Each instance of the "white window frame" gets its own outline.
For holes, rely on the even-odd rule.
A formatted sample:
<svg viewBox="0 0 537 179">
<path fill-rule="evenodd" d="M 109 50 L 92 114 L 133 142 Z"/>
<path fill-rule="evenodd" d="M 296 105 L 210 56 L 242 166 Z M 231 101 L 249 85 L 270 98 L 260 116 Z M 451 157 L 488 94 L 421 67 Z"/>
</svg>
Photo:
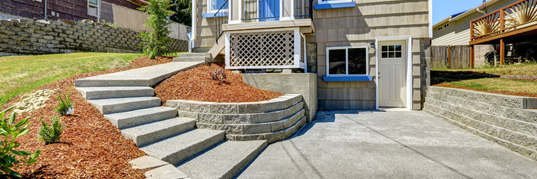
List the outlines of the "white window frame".
<svg viewBox="0 0 537 179">
<path fill-rule="evenodd" d="M 96 6 L 91 4 L 90 5 L 90 0 L 87 0 L 87 13 L 89 16 L 98 17 L 99 17 L 101 6 L 100 7 L 101 3 L 101 0 L 97 0 L 97 4 Z M 89 8 L 94 8 L 98 9 L 96 11 L 97 14 L 93 15 L 95 14 L 90 14 L 89 12 Z"/>
<path fill-rule="evenodd" d="M 331 1 L 323 0 L 319 0 L 318 3 L 319 4 L 327 4 L 338 3 L 349 2 L 353 2 L 353 0 L 341 0 Z"/>
<path fill-rule="evenodd" d="M 369 57 L 369 47 L 367 46 L 343 46 L 341 47 L 327 47 L 326 50 L 326 72 L 327 76 L 369 76 L 369 68 L 370 64 Z M 348 66 L 348 49 L 351 48 L 364 48 L 366 51 L 366 73 L 364 74 L 347 74 L 349 73 Z M 330 74 L 329 69 L 330 65 L 329 64 L 329 51 L 332 50 L 342 50 L 340 49 L 345 49 L 346 53 L 346 74 Z"/>
<path fill-rule="evenodd" d="M 219 10 L 217 9 L 212 9 L 212 2 L 217 0 L 207 0 L 207 13 L 215 13 Z M 223 10 L 219 12 L 228 12 L 229 9 L 231 5 L 231 1 L 233 0 L 229 0 L 228 3 L 228 9 L 221 9 Z"/>
</svg>

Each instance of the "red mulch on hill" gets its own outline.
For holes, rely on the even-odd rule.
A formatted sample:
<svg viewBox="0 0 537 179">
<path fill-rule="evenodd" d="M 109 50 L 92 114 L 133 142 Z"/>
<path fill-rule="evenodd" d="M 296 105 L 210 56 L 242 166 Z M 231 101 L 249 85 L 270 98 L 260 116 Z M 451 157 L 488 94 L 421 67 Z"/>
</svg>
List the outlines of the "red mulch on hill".
<svg viewBox="0 0 537 179">
<path fill-rule="evenodd" d="M 204 65 L 177 74 L 159 84 L 155 89 L 156 96 L 161 98 L 164 104 L 168 100 L 182 99 L 189 100 L 215 102 L 251 102 L 269 100 L 284 95 L 283 93 L 257 89 L 247 84 L 242 81 L 242 75 L 233 73 L 226 69 L 226 83 L 221 83 L 217 80 L 213 80 L 211 77 L 211 73 L 213 73 L 217 70 L 223 70 L 222 67 L 215 65 L 210 66 Z"/>
<path fill-rule="evenodd" d="M 128 162 L 133 159 L 144 156 L 144 152 L 138 149 L 132 140 L 123 138 L 119 129 L 111 124 L 97 109 L 87 102 L 74 86 L 74 79 L 83 78 L 148 66 L 165 63 L 173 61 L 171 57 L 162 57 L 152 60 L 147 57 L 143 57 L 131 62 L 129 67 L 92 72 L 76 75 L 41 87 L 33 91 L 41 89 L 57 89 L 47 102 L 46 106 L 35 111 L 18 116 L 16 122 L 28 116 L 31 122 L 29 134 L 16 139 L 22 145 L 15 150 L 31 151 L 42 150 L 37 163 L 31 165 L 21 165 L 13 169 L 21 174 L 25 178 L 144 178 L 144 170 L 133 169 Z M 53 109 L 58 103 L 57 96 L 60 92 L 64 94 L 70 93 L 74 106 L 74 113 L 69 116 L 61 117 L 61 123 L 66 126 L 61 137 L 61 143 L 45 145 L 43 141 L 38 141 L 38 133 L 41 126 L 39 118 L 43 118 L 49 125 L 52 117 L 58 115 Z M 21 94 L 2 108 L 7 108 L 20 100 Z"/>
</svg>

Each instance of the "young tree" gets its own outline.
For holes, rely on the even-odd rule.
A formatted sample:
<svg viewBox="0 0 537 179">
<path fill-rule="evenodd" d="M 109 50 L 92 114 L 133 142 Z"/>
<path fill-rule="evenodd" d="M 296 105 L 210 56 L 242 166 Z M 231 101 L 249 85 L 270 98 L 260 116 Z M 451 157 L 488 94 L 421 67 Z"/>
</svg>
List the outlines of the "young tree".
<svg viewBox="0 0 537 179">
<path fill-rule="evenodd" d="M 190 26 L 192 25 L 191 18 L 191 11 L 192 9 L 191 0 L 173 0 L 172 3 L 171 7 L 170 9 L 175 12 L 170 18 L 171 20 L 185 25 Z"/>
<path fill-rule="evenodd" d="M 150 0 L 149 5 L 138 8 L 142 11 L 149 13 L 150 17 L 146 21 L 146 26 L 152 27 L 152 31 L 142 32 L 140 35 L 143 41 L 140 45 L 144 52 L 144 53 L 148 54 L 151 59 L 153 59 L 157 56 L 161 56 L 169 52 L 169 46 L 168 46 L 171 41 L 167 36 L 169 35 L 170 31 L 168 28 L 169 24 L 173 22 L 169 18 L 173 13 L 173 11 L 169 10 L 170 6 L 171 0 Z"/>
</svg>

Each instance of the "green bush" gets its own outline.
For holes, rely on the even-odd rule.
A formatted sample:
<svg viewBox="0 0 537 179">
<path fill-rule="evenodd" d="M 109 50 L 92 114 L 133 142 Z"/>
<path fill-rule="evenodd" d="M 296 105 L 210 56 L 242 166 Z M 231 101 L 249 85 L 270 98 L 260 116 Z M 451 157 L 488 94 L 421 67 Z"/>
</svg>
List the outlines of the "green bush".
<svg viewBox="0 0 537 179">
<path fill-rule="evenodd" d="M 65 101 L 63 98 L 62 100 L 61 94 L 58 94 L 58 99 L 59 103 L 55 110 L 57 112 L 61 115 L 64 116 L 69 114 L 69 110 L 71 110 L 73 105 L 72 106 L 72 101 L 70 99 L 70 94 L 67 95 L 67 96 L 64 94 Z"/>
<path fill-rule="evenodd" d="M 140 37 L 141 37 L 143 41 L 140 45 L 144 52 L 144 53 L 148 54 L 151 59 L 155 59 L 156 56 L 161 56 L 169 53 L 169 46 L 167 46 L 171 43 L 171 39 L 168 36 L 170 32 L 168 28 L 169 24 L 173 22 L 169 18 L 173 13 L 173 11 L 169 10 L 170 6 L 170 0 L 151 0 L 148 5 L 139 8 L 139 10 L 146 12 L 150 14 L 149 18 L 146 21 L 146 25 L 153 29 L 150 31 L 140 33 Z"/>
<path fill-rule="evenodd" d="M 15 124 L 13 124 L 16 117 L 16 113 L 11 113 L 10 118 L 4 118 L 5 114 L 10 110 L 14 108 L 12 107 L 0 112 L 0 135 L 5 137 L 3 141 L 0 141 L 0 171 L 6 174 L 11 175 L 15 177 L 20 177 L 20 174 L 16 172 L 11 169 L 14 165 L 22 163 L 27 165 L 33 164 L 37 161 L 37 157 L 40 153 L 40 150 L 38 150 L 33 153 L 25 151 L 19 151 L 13 150 L 21 145 L 15 140 L 19 137 L 27 134 L 30 130 L 28 128 L 29 124 L 25 124 L 28 122 L 29 118 L 24 119 Z M 21 156 L 24 158 L 20 160 L 16 159 L 16 156 Z M 26 160 L 26 156 L 30 156 L 29 159 Z M 20 127 L 24 125 L 24 127 Z"/>
<path fill-rule="evenodd" d="M 51 126 L 49 126 L 44 122 L 42 118 L 41 117 L 42 126 L 39 132 L 40 138 L 39 136 L 39 140 L 44 141 L 46 145 L 49 144 L 53 143 L 60 142 L 60 137 L 65 126 L 62 126 L 60 122 L 59 121 L 59 117 L 54 117 L 51 122 Z"/>
</svg>

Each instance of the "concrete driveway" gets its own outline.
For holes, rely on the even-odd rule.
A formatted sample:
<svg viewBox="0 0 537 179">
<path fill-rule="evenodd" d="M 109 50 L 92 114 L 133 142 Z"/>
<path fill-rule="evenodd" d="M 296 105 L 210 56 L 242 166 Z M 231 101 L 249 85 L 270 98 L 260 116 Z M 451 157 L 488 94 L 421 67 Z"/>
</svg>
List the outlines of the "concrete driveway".
<svg viewBox="0 0 537 179">
<path fill-rule="evenodd" d="M 339 178 L 443 178 L 537 178 L 537 162 L 526 158 L 495 143 L 486 140 L 468 132 L 445 121 L 420 111 L 392 112 L 320 111 L 313 123 L 307 124 L 305 128 L 293 138 L 269 145 L 259 157 L 245 170 L 237 178 L 291 178 L 295 179 L 306 178 L 325 178 L 330 179 Z"/>
</svg>

